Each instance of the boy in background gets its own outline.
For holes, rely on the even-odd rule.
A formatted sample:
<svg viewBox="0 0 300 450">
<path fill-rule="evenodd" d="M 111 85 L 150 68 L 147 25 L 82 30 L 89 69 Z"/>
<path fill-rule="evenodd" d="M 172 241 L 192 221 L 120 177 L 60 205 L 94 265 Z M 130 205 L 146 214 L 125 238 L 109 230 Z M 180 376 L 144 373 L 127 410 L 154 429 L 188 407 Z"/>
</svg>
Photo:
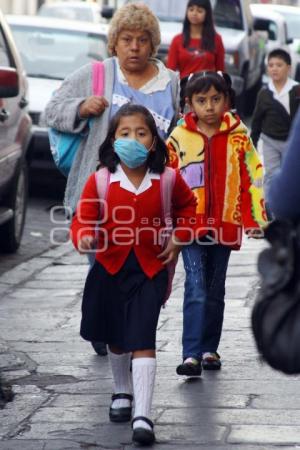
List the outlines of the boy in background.
<svg viewBox="0 0 300 450">
<path fill-rule="evenodd" d="M 260 137 L 262 138 L 263 144 L 262 148 L 265 172 L 264 181 L 264 186 L 268 218 L 271 219 L 272 215 L 268 203 L 268 194 L 270 183 L 274 173 L 281 165 L 285 151 L 286 141 L 288 137 L 291 125 L 299 104 L 300 86 L 297 82 L 290 78 L 291 60 L 289 53 L 282 49 L 275 49 L 268 54 L 267 72 L 270 78 L 268 85 L 262 88 L 258 94 L 252 121 L 252 127 L 251 138 L 255 147 Z"/>
</svg>

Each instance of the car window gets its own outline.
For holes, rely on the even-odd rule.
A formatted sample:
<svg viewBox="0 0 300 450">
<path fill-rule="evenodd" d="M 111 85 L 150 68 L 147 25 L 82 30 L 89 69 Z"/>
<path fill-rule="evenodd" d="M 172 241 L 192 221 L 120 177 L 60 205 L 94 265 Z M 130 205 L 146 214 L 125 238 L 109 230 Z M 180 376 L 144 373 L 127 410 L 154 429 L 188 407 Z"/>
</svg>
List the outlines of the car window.
<svg viewBox="0 0 300 450">
<path fill-rule="evenodd" d="M 213 0 L 212 3 L 214 10 L 214 16 L 215 24 L 220 27 L 231 28 L 238 30 L 243 30 L 243 20 L 241 7 L 240 0 Z"/>
<path fill-rule="evenodd" d="M 265 19 L 261 18 L 255 18 L 255 28 L 256 30 L 267 31 L 269 40 L 274 41 L 278 39 L 278 27 L 276 23 L 272 20 Z"/>
<path fill-rule="evenodd" d="M 64 79 L 69 74 L 83 65 L 94 60 L 102 60 L 107 57 L 106 40 L 104 36 L 102 37 L 97 34 L 77 31 L 63 30 L 24 26 L 11 24 L 11 28 L 13 32 L 16 43 L 18 47 L 28 76 L 60 79 Z"/>
<path fill-rule="evenodd" d="M 93 15 L 91 9 L 84 7 L 75 7 L 77 8 L 65 6 L 61 7 L 49 6 L 45 5 L 40 8 L 38 15 L 42 16 L 53 17 L 61 18 L 71 20 L 79 20 L 84 21 L 93 22 Z"/>
<path fill-rule="evenodd" d="M 0 66 L 6 67 L 10 67 L 11 66 L 10 61 L 9 51 L 4 37 L 2 29 L 0 27 Z"/>
</svg>

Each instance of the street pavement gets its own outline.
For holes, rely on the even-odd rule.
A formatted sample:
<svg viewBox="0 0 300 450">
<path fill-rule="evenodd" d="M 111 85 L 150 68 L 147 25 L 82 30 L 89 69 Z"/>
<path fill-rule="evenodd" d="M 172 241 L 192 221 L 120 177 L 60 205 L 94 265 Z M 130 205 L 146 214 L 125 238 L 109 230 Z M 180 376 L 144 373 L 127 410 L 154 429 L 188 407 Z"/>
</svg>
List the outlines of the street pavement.
<svg viewBox="0 0 300 450">
<path fill-rule="evenodd" d="M 101 449 L 128 450 L 132 448 L 130 424 L 111 424 L 108 418 L 112 381 L 108 360 L 95 354 L 89 343 L 82 340 L 79 335 L 81 293 L 87 271 L 86 258 L 75 253 L 69 244 L 52 248 L 0 275 L 0 370 L 4 380 L 14 397 L 0 412 L 0 450 L 46 450 Z M 227 281 L 225 323 L 220 349 L 223 365 L 221 372 L 204 372 L 200 379 L 186 380 L 176 375 L 175 369 L 181 358 L 182 303 L 184 274 L 181 261 L 178 267 L 172 296 L 160 317 L 158 333 L 158 367 L 153 408 L 153 416 L 157 441 L 153 449 L 170 450 L 245 450 L 300 449 L 300 378 L 286 376 L 273 370 L 259 361 L 250 327 L 251 306 L 259 288 L 256 270 L 256 257 L 265 242 L 246 239 L 243 250 L 232 254 Z"/>
</svg>

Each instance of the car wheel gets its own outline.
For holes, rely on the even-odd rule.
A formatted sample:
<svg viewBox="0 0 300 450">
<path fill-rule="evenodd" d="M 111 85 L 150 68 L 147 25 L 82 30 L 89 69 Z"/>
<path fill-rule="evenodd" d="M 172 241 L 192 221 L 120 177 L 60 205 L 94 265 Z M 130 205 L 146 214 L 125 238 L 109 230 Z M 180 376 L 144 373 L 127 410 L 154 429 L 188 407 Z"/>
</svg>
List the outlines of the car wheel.
<svg viewBox="0 0 300 450">
<path fill-rule="evenodd" d="M 8 253 L 12 253 L 16 251 L 20 244 L 24 227 L 27 204 L 28 181 L 26 164 L 24 162 L 20 167 L 10 195 L 9 195 L 6 206 L 12 209 L 14 213 L 11 219 L 0 227 L 0 246 L 1 250 Z"/>
</svg>

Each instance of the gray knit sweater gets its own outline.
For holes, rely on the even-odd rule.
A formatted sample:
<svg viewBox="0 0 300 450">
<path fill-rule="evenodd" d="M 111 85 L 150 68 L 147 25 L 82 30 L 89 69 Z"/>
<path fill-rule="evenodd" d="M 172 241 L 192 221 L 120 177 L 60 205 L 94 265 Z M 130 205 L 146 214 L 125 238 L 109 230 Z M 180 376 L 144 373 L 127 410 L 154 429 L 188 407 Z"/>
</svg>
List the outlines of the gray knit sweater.
<svg viewBox="0 0 300 450">
<path fill-rule="evenodd" d="M 87 120 L 77 121 L 77 114 L 79 106 L 87 97 L 92 96 L 92 64 L 87 64 L 66 78 L 59 89 L 55 93 L 46 107 L 45 112 L 45 121 L 48 127 L 51 127 L 63 132 L 71 132 L 76 133 L 83 132 L 87 125 Z M 68 177 L 64 200 L 65 206 L 74 212 L 84 186 L 90 174 L 94 172 L 98 163 L 98 154 L 99 148 L 106 136 L 109 124 L 110 113 L 111 105 L 102 114 L 93 121 L 93 125 L 82 141 L 78 150 L 70 172 Z M 114 67 L 113 58 L 109 58 L 104 61 L 105 72 L 104 89 L 104 97 L 110 102 L 112 98 L 114 82 Z M 177 108 L 179 98 L 178 87 L 178 80 L 177 76 L 174 72 L 170 71 L 174 106 Z"/>
</svg>

